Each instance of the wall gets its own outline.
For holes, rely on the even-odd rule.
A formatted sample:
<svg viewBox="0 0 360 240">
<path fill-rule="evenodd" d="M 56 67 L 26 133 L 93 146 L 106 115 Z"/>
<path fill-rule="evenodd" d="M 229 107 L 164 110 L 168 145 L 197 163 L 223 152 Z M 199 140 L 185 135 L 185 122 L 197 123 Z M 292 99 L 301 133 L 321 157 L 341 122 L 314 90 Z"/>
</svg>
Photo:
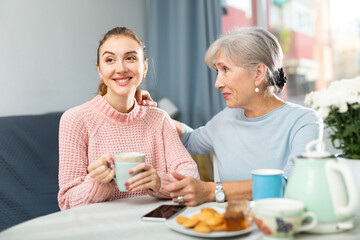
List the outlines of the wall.
<svg viewBox="0 0 360 240">
<path fill-rule="evenodd" d="M 98 42 L 109 29 L 116 26 L 126 26 L 131 28 L 145 41 L 146 0 L 38 0 L 0 0 L 0 116 L 34 114 L 56 111 L 62 111 L 85 102 L 93 97 L 96 92 L 99 80 L 95 64 Z"/>
</svg>

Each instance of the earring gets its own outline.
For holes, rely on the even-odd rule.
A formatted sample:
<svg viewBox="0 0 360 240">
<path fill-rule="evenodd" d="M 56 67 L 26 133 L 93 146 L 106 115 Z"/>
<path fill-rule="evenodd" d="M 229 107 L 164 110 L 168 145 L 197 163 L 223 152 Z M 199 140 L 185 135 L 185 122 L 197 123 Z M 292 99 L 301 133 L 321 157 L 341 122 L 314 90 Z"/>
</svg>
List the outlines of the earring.
<svg viewBox="0 0 360 240">
<path fill-rule="evenodd" d="M 257 86 L 255 89 L 256 94 L 257 93 L 259 92 L 259 88 Z"/>
</svg>

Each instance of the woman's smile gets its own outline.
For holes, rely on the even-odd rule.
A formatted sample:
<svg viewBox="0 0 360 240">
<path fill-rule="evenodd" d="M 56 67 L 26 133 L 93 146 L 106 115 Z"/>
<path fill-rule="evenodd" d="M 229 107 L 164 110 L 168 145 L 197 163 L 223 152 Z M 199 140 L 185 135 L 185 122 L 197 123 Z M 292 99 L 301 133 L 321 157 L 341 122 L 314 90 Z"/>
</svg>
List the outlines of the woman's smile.
<svg viewBox="0 0 360 240">
<path fill-rule="evenodd" d="M 126 85 L 131 81 L 132 77 L 128 76 L 130 77 L 119 77 L 113 78 L 113 79 L 118 86 L 124 86 Z"/>
</svg>

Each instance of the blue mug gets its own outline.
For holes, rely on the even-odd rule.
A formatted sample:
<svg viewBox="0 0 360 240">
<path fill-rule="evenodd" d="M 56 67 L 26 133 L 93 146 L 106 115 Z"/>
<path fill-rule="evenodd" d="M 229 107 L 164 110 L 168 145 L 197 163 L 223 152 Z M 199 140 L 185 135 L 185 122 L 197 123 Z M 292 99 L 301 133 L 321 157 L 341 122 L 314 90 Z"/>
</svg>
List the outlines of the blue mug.
<svg viewBox="0 0 360 240">
<path fill-rule="evenodd" d="M 283 197 L 284 193 L 284 189 L 287 179 L 283 176 L 284 172 L 282 170 L 274 169 L 259 169 L 251 171 L 252 177 L 252 192 L 253 200 L 263 199 L 268 198 L 279 198 Z"/>
</svg>

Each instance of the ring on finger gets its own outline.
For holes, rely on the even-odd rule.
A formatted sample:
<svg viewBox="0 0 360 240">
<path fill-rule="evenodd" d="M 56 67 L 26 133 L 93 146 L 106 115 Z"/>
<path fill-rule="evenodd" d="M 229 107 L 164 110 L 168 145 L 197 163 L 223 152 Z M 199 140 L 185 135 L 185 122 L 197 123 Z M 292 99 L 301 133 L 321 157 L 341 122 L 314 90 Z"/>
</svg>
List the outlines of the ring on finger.
<svg viewBox="0 0 360 240">
<path fill-rule="evenodd" d="M 178 196 L 177 199 L 178 203 L 184 203 L 184 199 L 183 196 Z"/>
</svg>

